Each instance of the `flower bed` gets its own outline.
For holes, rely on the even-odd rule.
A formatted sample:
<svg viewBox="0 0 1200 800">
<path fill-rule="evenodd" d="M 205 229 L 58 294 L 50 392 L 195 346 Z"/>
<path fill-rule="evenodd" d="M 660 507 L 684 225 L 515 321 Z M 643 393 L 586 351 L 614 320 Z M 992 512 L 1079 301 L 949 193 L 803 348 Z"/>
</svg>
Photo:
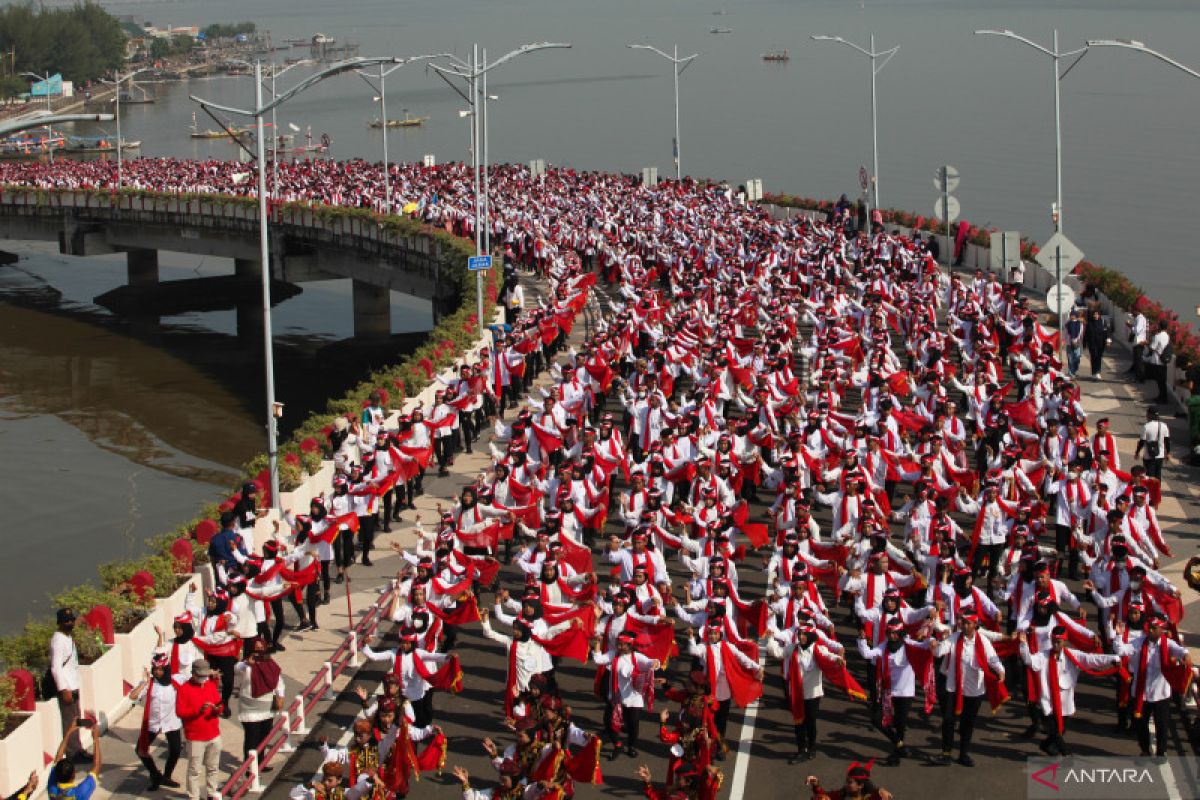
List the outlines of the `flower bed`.
<svg viewBox="0 0 1200 800">
<path fill-rule="evenodd" d="M 374 371 L 342 395 L 328 401 L 325 410 L 310 414 L 279 447 L 280 493 L 298 489 L 308 475 L 319 473 L 329 434 L 336 416 L 360 414 L 371 392 L 379 388 L 385 394 L 385 406 L 399 407 L 408 393 L 417 394 L 438 371 L 454 363 L 478 338 L 476 282 L 466 269 L 466 259 L 474 254 L 474 243 L 405 216 L 379 214 L 368 209 L 325 206 L 306 203 L 279 203 L 271 205 L 271 216 L 278 223 L 290 215 L 325 223 L 341 220 L 360 231 L 373 225 L 389 236 L 422 238 L 435 244 L 441 263 L 441 277 L 457 284 L 461 305 L 454 313 L 442 317 L 421 346 L 395 364 Z M 268 457 L 264 453 L 249 461 L 225 504 L 209 504 L 190 522 L 147 540 L 148 554 L 99 566 L 101 585 L 73 587 L 52 598 L 55 607 L 72 607 L 81 621 L 75 636 L 82 662 L 99 660 L 105 651 L 98 645 L 96 633 L 81 622 L 84 614 L 96 604 L 107 605 L 113 612 L 115 630 L 126 633 L 155 609 L 155 598 L 169 597 L 192 574 L 178 572 L 171 549 L 180 538 L 191 540 L 193 565 L 207 562 L 207 545 L 196 540 L 196 528 L 214 525 L 223 507 L 232 507 L 244 482 L 258 482 L 261 496 L 267 497 L 269 486 Z M 126 189 L 59 192 L 23 186 L 3 186 L 3 194 L 23 196 L 42 206 L 71 201 L 98 208 L 127 203 L 134 197 L 150 209 L 186 213 L 205 204 L 255 220 L 256 199 L 223 195 L 175 194 Z M 0 638 L 0 666 L 3 670 L 23 668 L 38 676 L 46 669 L 49 639 L 55 628 L 51 620 L 30 620 L 22 633 Z M 493 309 L 499 289 L 500 269 L 485 272 L 486 307 Z M 133 580 L 141 572 L 153 577 L 152 589 L 138 593 Z"/>
<path fill-rule="evenodd" d="M 1161 320 L 1166 320 L 1180 368 L 1190 364 L 1200 363 L 1200 340 L 1191 324 L 1181 322 L 1177 313 L 1146 297 L 1143 290 L 1122 273 L 1084 260 L 1079 263 L 1073 273 L 1086 285 L 1093 285 L 1121 309 L 1131 313 L 1142 312 L 1146 317 L 1153 332 Z M 943 234 L 946 226 L 939 220 L 892 209 L 881 209 L 880 213 L 885 225 L 893 224 L 933 233 Z M 763 194 L 762 203 L 813 211 L 830 212 L 836 204 L 832 201 L 782 194 Z M 996 229 L 983 228 L 967 223 L 967 242 L 985 247 L 990 245 L 991 235 Z M 1032 259 L 1040 250 L 1032 241 L 1021 239 L 1021 258 Z"/>
</svg>

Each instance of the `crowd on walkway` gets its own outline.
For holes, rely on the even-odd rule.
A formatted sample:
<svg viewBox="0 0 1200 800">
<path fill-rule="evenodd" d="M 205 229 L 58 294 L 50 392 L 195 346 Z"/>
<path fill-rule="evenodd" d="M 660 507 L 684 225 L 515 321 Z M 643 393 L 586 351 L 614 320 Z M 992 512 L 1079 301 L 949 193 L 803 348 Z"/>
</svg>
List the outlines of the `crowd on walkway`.
<svg viewBox="0 0 1200 800">
<path fill-rule="evenodd" d="M 1155 513 L 1170 440 L 1153 407 L 1136 446 L 1085 412 L 1073 370 L 1058 360 L 1059 332 L 1045 327 L 1017 284 L 941 273 L 922 242 L 881 230 L 853 231 L 846 218 L 775 220 L 723 187 L 687 182 L 646 187 L 625 176 L 555 169 L 533 180 L 522 167 L 497 167 L 492 175 L 492 237 L 505 257 L 508 324 L 481 361 L 442 383 L 432 407 L 412 410 L 389 430 L 381 395 L 358 418 L 336 425 L 328 444 L 338 470 L 329 492 L 263 542 L 254 540 L 255 501 L 249 486 L 211 544 L 218 588 L 191 603 L 153 658 L 142 753 L 160 732 L 169 746 L 162 770 L 147 756 L 151 788 L 167 784 L 186 739 L 189 795 L 196 799 L 216 792 L 214 719 L 231 713 L 231 692 L 239 690 L 247 753 L 259 743 L 281 690 L 271 657 L 291 613 L 302 627 L 315 627 L 331 583 L 371 556 L 374 533 L 412 505 L 430 468 L 446 475 L 457 453 L 487 443 L 492 462 L 406 551 L 391 616 L 398 626 L 396 647 L 364 651 L 390 668 L 381 695 L 367 696 L 345 747 L 324 741 L 322 773 L 293 792 L 298 799 L 405 797 L 416 774 L 444 769 L 447 751 L 432 696 L 460 690 L 459 629 L 478 625 L 507 676 L 502 713 L 481 743 L 495 771 L 483 777 L 455 767 L 465 800 L 570 798 L 577 784 L 600 783 L 605 760 L 640 757 L 648 722 L 668 757 L 638 770 L 650 798 L 714 798 L 722 784 L 732 711 L 760 700 L 767 671 L 780 671 L 793 725 L 794 763 L 815 759 L 821 747 L 822 699 L 829 690 L 868 703 L 888 765 L 914 758 L 907 734 L 912 715 L 938 715 L 942 726 L 934 763 L 970 768 L 980 710 L 1017 696 L 1026 709 L 1031 753 L 1068 754 L 1079 681 L 1112 686 L 1113 751 L 1165 756 L 1172 701 L 1189 690 L 1192 663 L 1179 641 L 1181 593 L 1158 569 L 1173 554 Z M 394 164 L 393 190 L 422 220 L 465 236 L 473 235 L 469 169 Z M 384 193 L 379 167 L 361 162 L 304 162 L 280 167 L 280 198 L 379 208 Z M 246 193 L 254 188 L 237 163 L 127 160 L 125 183 L 160 191 Z M 0 163 L 0 182 L 52 187 L 112 187 L 111 165 Z M 575 718 L 556 672 L 564 660 L 592 664 L 605 712 L 599 727 Z M 816 797 L 887 798 L 858 762 L 837 791 L 808 780 Z M 550 288 L 535 306 L 517 288 L 520 270 L 543 277 Z M 606 311 L 586 336 L 575 329 L 578 315 L 598 292 Z M 746 575 L 763 569 L 767 593 L 749 597 Z"/>
</svg>

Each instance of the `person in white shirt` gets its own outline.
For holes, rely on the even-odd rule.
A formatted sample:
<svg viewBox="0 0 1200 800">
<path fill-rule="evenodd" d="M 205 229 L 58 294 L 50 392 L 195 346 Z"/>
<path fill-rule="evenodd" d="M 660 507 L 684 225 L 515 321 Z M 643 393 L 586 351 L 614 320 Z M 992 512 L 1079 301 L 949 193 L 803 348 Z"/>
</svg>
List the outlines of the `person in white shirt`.
<svg viewBox="0 0 1200 800">
<path fill-rule="evenodd" d="M 1144 358 L 1144 363 L 1148 368 L 1147 374 L 1157 382 L 1158 394 L 1153 403 L 1158 404 L 1163 404 L 1169 401 L 1166 387 L 1167 367 L 1165 353 L 1170 345 L 1170 338 L 1168 320 L 1160 320 L 1158 329 L 1150 340 Z"/>
<path fill-rule="evenodd" d="M 1051 648 L 1047 650 L 1039 648 L 1039 652 L 1031 652 L 1024 630 L 1018 633 L 1021 659 L 1037 676 L 1039 702 L 1047 738 L 1040 744 L 1040 749 L 1049 755 L 1069 755 L 1064 739 L 1064 718 L 1075 714 L 1074 691 L 1081 670 L 1090 674 L 1110 674 L 1102 671 L 1109 667 L 1113 671 L 1122 658 L 1117 655 L 1089 653 L 1066 647 L 1067 632 L 1065 627 L 1058 625 L 1051 630 Z"/>
<path fill-rule="evenodd" d="M 1117 641 L 1115 645 L 1117 654 L 1126 657 L 1130 674 L 1130 686 L 1129 703 L 1133 711 L 1137 736 L 1142 756 L 1151 756 L 1149 726 L 1152 718 L 1155 726 L 1155 747 L 1153 755 L 1164 757 L 1169 729 L 1170 704 L 1173 688 L 1162 668 L 1170 660 L 1182 661 L 1187 670 L 1192 670 L 1190 655 L 1187 650 L 1164 633 L 1167 619 L 1161 612 L 1149 616 L 1146 632 L 1129 642 Z"/>
<path fill-rule="evenodd" d="M 1154 408 L 1148 408 L 1146 414 L 1146 422 L 1143 427 L 1141 435 L 1135 447 L 1135 458 L 1141 457 L 1145 466 L 1147 478 L 1161 479 L 1161 472 L 1164 461 L 1169 459 L 1170 449 L 1170 431 L 1166 424 L 1160 420 L 1158 410 Z"/>
<path fill-rule="evenodd" d="M 80 716 L 79 693 L 80 685 L 78 652 L 72 637 L 76 619 L 74 611 L 69 608 L 59 608 L 56 615 L 58 629 L 52 636 L 49 643 L 49 670 L 57 695 L 63 730 L 67 730 Z M 76 731 L 67 741 L 65 752 L 66 758 L 72 758 L 83 749 Z"/>
<path fill-rule="evenodd" d="M 614 749 L 608 759 L 615 760 L 620 750 L 614 715 L 620 712 L 620 727 L 626 737 L 625 754 L 630 757 L 638 757 L 637 749 L 641 713 L 645 706 L 645 690 L 654 680 L 653 673 L 661 667 L 661 663 L 633 650 L 638 636 L 631 630 L 623 630 L 617 636 L 616 649 L 604 649 L 600 639 L 593 639 L 593 660 L 598 666 L 605 667 L 604 674 L 606 704 L 603 726 Z"/>
<path fill-rule="evenodd" d="M 718 703 L 718 707 L 714 714 L 714 722 L 721 739 L 725 739 L 729 711 L 733 695 L 723 661 L 723 651 L 733 655 L 743 667 L 757 674 L 761 680 L 762 668 L 731 643 L 726 649 L 722 647 L 724 624 L 718 621 L 709 623 L 705 627 L 706 640 L 702 643 L 689 637 L 688 648 L 689 655 L 702 660 L 707 680 L 716 687 L 714 698 Z M 707 674 L 709 667 L 716 671 L 715 679 Z"/>
<path fill-rule="evenodd" d="M 366 645 L 362 653 L 370 660 L 387 662 L 393 673 L 399 675 L 403 697 L 408 700 L 413 710 L 415 726 L 421 729 L 433 723 L 432 686 L 421 674 L 416 663 L 418 658 L 426 672 L 431 672 L 450 658 L 447 654 L 428 651 L 417 647 L 419 635 L 414 627 L 406 626 L 400 630 L 400 648 L 379 652 Z M 432 669 L 427 664 L 435 665 Z"/>
<path fill-rule="evenodd" d="M 918 665 L 911 663 L 909 647 L 930 651 L 930 642 L 906 639 L 905 622 L 899 617 L 892 617 L 886 623 L 886 638 L 872 648 L 861 635 L 857 641 L 859 653 L 874 667 L 878 695 L 882 701 L 880 705 L 880 727 L 892 743 L 893 749 L 885 763 L 896 766 L 909 752 L 904 742 L 908 715 L 911 709 L 918 682 L 923 682 L 923 676 L 917 674 Z M 925 660 L 928 666 L 931 655 Z"/>
<path fill-rule="evenodd" d="M 1133 347 L 1133 359 L 1132 364 L 1128 372 L 1135 375 L 1139 383 L 1145 380 L 1145 369 L 1144 358 L 1148 340 L 1148 321 L 1143 312 L 1138 311 L 1130 322 L 1129 340 Z"/>
<path fill-rule="evenodd" d="M 794 723 L 793 729 L 796 746 L 796 754 L 788 760 L 790 764 L 798 760 L 812 760 L 816 755 L 817 718 L 819 713 L 820 699 L 824 696 L 823 673 L 818 658 L 845 664 L 841 654 L 828 647 L 813 624 L 807 621 L 768 641 L 770 654 L 782 660 L 785 691 L 790 697 L 794 687 L 799 689 L 803 696 L 803 719 L 796 723 L 797 711 L 793 710 Z M 787 642 L 780 648 L 781 640 Z"/>
<path fill-rule="evenodd" d="M 176 687 L 170 671 L 170 656 L 164 652 L 153 655 L 150 669 L 146 671 L 142 690 L 135 700 L 142 702 L 144 708 L 142 728 L 135 751 L 150 775 L 150 782 L 146 792 L 153 792 L 162 786 L 179 789 L 180 784 L 171 777 L 182 751 L 182 723 L 176 713 Z M 165 735 L 168 746 L 167 756 L 161 772 L 150 753 L 149 748 L 159 734 Z"/>
<path fill-rule="evenodd" d="M 984 699 L 989 678 L 1002 682 L 1004 678 L 1004 668 L 989 639 L 978 630 L 978 616 L 973 612 L 966 612 L 959 615 L 960 631 L 938 643 L 935 655 L 943 660 L 941 674 L 945 676 L 945 691 L 943 695 L 942 752 L 939 763 L 950 763 L 956 725 L 958 726 L 960 754 L 957 762 L 965 766 L 975 766 L 969 752 L 977 714 Z"/>
</svg>

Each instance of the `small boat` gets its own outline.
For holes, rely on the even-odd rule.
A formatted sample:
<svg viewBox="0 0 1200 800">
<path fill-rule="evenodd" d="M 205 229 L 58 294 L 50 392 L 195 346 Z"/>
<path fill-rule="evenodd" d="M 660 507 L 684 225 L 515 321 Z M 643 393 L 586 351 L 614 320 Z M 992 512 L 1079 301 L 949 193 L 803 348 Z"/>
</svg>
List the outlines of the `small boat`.
<svg viewBox="0 0 1200 800">
<path fill-rule="evenodd" d="M 411 116 L 405 108 L 403 119 L 388 119 L 386 122 L 386 127 L 393 128 L 418 127 L 430 119 L 428 116 L 416 117 Z M 369 126 L 376 129 L 384 127 L 384 123 L 380 118 L 376 118 L 369 122 Z"/>
<path fill-rule="evenodd" d="M 69 136 L 61 152 L 65 154 L 97 154 L 112 153 L 116 151 L 116 142 L 110 137 L 99 136 L 95 137 Z M 121 147 L 122 152 L 139 149 L 141 145 L 141 140 L 122 140 Z"/>
<path fill-rule="evenodd" d="M 710 33 L 715 34 L 725 34 L 732 33 L 732 29 L 725 27 L 710 27 Z"/>
<path fill-rule="evenodd" d="M 762 60 L 768 62 L 786 62 L 790 60 L 790 56 L 787 49 L 783 49 L 762 54 Z"/>
<path fill-rule="evenodd" d="M 327 133 L 322 134 L 319 141 L 313 142 L 311 126 L 307 126 L 304 144 L 294 146 L 281 146 L 278 151 L 281 156 L 301 156 L 311 154 L 324 154 L 329 150 L 332 140 Z M 289 145 L 292 137 L 288 137 Z M 280 136 L 281 144 L 284 137 Z"/>
<path fill-rule="evenodd" d="M 10 159 L 35 158 L 46 154 L 51 151 L 60 150 L 66 143 L 66 137 L 59 133 L 47 134 L 43 133 L 11 136 L 0 139 L 0 159 Z"/>
<path fill-rule="evenodd" d="M 193 112 L 192 123 L 190 130 L 190 139 L 227 139 L 231 138 L 242 139 L 252 138 L 254 134 L 253 128 L 246 126 L 239 127 L 227 124 L 228 130 L 216 130 L 210 129 L 198 130 L 195 112 Z"/>
</svg>

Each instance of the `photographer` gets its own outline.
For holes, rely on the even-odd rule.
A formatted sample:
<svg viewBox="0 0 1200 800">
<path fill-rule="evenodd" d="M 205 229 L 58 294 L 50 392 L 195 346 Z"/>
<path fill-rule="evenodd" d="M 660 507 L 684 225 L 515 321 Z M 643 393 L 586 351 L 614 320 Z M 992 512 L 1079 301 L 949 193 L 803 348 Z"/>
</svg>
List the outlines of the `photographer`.
<svg viewBox="0 0 1200 800">
<path fill-rule="evenodd" d="M 91 728 L 94 724 L 93 720 L 79 719 L 72 721 L 66 732 L 55 756 L 55 764 L 48 779 L 47 793 L 50 798 L 74 798 L 78 800 L 86 800 L 92 796 L 98 787 L 99 775 L 102 765 L 100 737 L 94 735 L 91 769 L 84 777 L 78 779 L 74 763 L 65 755 L 72 740 L 78 741 L 78 731 L 82 728 Z"/>
</svg>

